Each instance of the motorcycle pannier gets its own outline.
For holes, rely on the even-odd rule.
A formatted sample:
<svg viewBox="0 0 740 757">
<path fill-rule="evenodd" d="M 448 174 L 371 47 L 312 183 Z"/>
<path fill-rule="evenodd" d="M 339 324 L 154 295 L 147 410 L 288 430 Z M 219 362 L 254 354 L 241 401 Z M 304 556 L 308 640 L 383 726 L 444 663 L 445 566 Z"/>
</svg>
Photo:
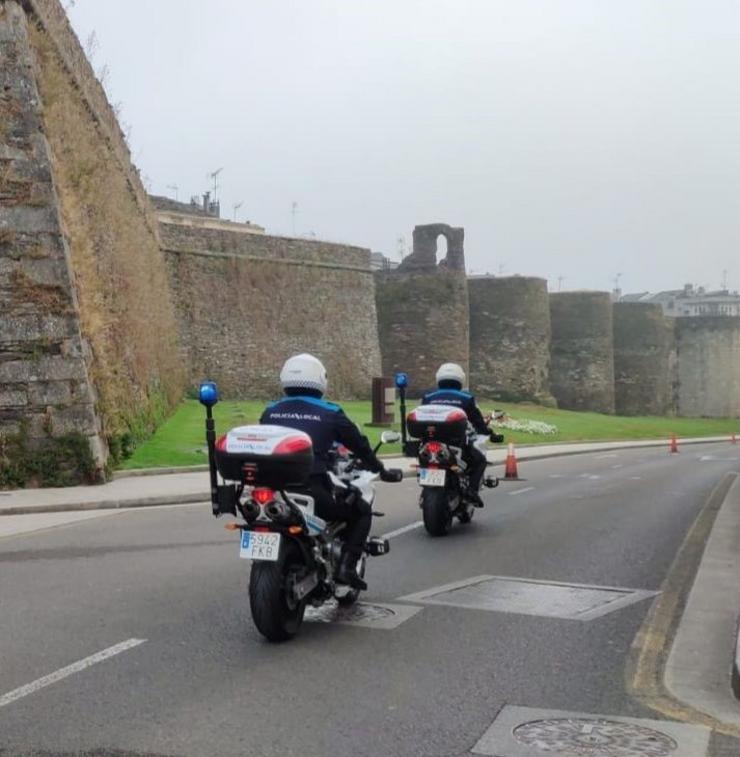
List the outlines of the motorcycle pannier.
<svg viewBox="0 0 740 757">
<path fill-rule="evenodd" d="M 410 435 L 418 439 L 425 440 L 433 439 L 445 443 L 460 446 L 465 442 L 467 426 L 467 415 L 462 409 L 452 406 L 431 404 L 419 406 L 407 415 L 407 428 Z"/>
<path fill-rule="evenodd" d="M 217 440 L 215 454 L 218 471 L 224 479 L 278 489 L 306 485 L 313 465 L 313 451 L 311 437 L 299 430 L 279 426 L 261 425 L 251 425 L 234 428 Z"/>
</svg>

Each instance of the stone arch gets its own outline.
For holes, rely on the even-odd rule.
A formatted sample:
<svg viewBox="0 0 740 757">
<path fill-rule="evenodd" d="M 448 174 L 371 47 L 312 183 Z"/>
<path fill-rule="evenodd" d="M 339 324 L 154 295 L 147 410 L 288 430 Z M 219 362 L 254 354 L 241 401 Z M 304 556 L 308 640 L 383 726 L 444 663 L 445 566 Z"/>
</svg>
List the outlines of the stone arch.
<svg viewBox="0 0 740 757">
<path fill-rule="evenodd" d="M 401 269 L 433 269 L 439 266 L 452 270 L 465 271 L 464 254 L 464 229 L 460 227 L 452 227 L 447 224 L 437 223 L 415 226 L 413 233 L 413 253 L 402 262 Z M 447 244 L 447 256 L 437 263 L 437 252 L 438 240 L 440 236 L 445 237 Z"/>
</svg>

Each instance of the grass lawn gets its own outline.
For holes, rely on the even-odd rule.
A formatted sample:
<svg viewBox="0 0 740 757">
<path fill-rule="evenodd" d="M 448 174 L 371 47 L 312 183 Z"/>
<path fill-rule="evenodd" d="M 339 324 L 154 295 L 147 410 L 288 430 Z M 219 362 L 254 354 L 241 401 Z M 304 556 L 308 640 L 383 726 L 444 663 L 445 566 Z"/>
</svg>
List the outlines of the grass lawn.
<svg viewBox="0 0 740 757">
<path fill-rule="evenodd" d="M 547 443 L 569 441 L 591 441 L 659 438 L 668 438 L 671 433 L 686 437 L 740 434 L 740 419 L 671 418 L 651 417 L 630 418 L 552 409 L 535 405 L 521 404 L 493 403 L 484 400 L 480 403 L 484 413 L 493 409 L 504 410 L 517 420 L 531 419 L 545 422 L 558 427 L 558 433 L 545 435 L 503 430 L 507 440 L 520 444 Z M 179 406 L 171 417 L 119 467 L 125 469 L 193 465 L 208 462 L 205 450 L 204 409 L 194 400 L 186 400 Z M 257 422 L 266 403 L 250 401 L 222 401 L 214 409 L 217 433 L 224 433 L 231 427 Z M 361 428 L 373 442 L 377 441 L 382 429 L 366 427 L 371 417 L 371 406 L 369 402 L 349 401 L 342 404 L 346 412 Z M 387 445 L 382 452 L 399 452 L 399 445 Z M 415 406 L 415 401 L 409 401 L 409 409 Z"/>
</svg>

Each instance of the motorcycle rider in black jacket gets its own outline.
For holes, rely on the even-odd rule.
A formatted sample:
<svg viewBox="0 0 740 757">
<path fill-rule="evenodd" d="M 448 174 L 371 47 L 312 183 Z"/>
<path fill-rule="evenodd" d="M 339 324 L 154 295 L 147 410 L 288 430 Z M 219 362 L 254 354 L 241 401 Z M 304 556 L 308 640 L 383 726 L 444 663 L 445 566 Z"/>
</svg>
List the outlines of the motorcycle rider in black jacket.
<svg viewBox="0 0 740 757">
<path fill-rule="evenodd" d="M 466 379 L 464 370 L 460 365 L 453 363 L 444 363 L 438 370 L 436 376 L 438 389 L 423 395 L 422 404 L 442 404 L 461 408 L 465 411 L 469 421 L 477 434 L 488 435 L 490 431 L 488 424 L 478 407 L 474 395 L 462 390 Z M 470 468 L 469 475 L 470 490 L 469 495 L 475 507 L 483 508 L 484 503 L 479 494 L 480 487 L 486 468 L 486 457 L 480 450 L 475 447 L 472 441 L 468 441 L 463 451 L 463 458 Z"/>
<path fill-rule="evenodd" d="M 340 407 L 323 399 L 327 386 L 326 368 L 317 358 L 309 354 L 300 354 L 289 358 L 281 369 L 280 380 L 285 396 L 267 406 L 260 419 L 261 424 L 277 425 L 301 430 L 309 435 L 313 441 L 314 462 L 309 486 L 310 494 L 314 498 L 316 515 L 327 521 L 343 521 L 347 524 L 344 549 L 337 574 L 338 581 L 359 589 L 367 590 L 367 585 L 357 573 L 357 565 L 371 528 L 372 513 L 370 505 L 359 496 L 346 499 L 336 497 L 328 472 L 330 464 L 329 454 L 335 442 L 342 444 L 358 457 L 370 471 L 380 473 L 383 479 L 386 472 L 383 464 L 374 453 L 368 441 Z"/>
</svg>

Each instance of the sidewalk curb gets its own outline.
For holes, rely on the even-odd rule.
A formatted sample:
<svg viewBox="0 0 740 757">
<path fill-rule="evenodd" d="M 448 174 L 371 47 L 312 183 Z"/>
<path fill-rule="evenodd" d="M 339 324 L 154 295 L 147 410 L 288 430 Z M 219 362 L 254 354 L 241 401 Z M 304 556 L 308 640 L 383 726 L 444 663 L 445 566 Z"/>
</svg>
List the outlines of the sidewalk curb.
<svg viewBox="0 0 740 757">
<path fill-rule="evenodd" d="M 738 620 L 738 626 L 736 630 L 736 639 L 735 652 L 731 675 L 731 686 L 734 694 L 737 699 L 740 699 L 740 617 Z"/>
<path fill-rule="evenodd" d="M 525 460 L 536 460 L 569 455 L 584 454 L 590 454 L 594 452 L 624 449 L 649 448 L 668 446 L 670 440 L 616 440 L 591 442 L 585 441 L 575 441 L 534 444 L 515 444 L 516 450 L 535 450 L 541 446 L 561 446 L 563 451 L 527 456 Z M 112 476 L 112 480 L 116 480 L 131 477 L 140 477 L 183 473 L 208 472 L 208 464 L 196 464 L 198 465 L 148 468 L 141 468 L 115 471 Z M 713 444 L 725 441 L 729 442 L 729 437 L 709 437 L 705 438 L 677 439 L 679 445 Z M 605 445 L 595 450 L 571 450 L 567 448 L 581 444 Z M 395 459 L 400 458 L 398 454 L 379 454 L 380 459 Z M 505 447 L 507 443 L 503 442 L 501 448 Z M 489 448 L 489 453 L 497 450 Z M 607 445 L 621 445 L 611 447 Z"/>
<path fill-rule="evenodd" d="M 7 515 L 22 515 L 96 510 L 141 508 L 168 505 L 185 505 L 210 501 L 210 491 L 206 477 L 204 475 L 204 489 L 200 492 L 176 495 L 164 495 L 131 499 L 113 499 L 97 501 L 71 502 L 38 506 L 26 505 L 0 507 L 0 518 Z M 520 464 L 535 461 L 568 456 L 591 454 L 602 452 L 648 448 L 668 447 L 666 440 L 634 440 L 634 443 L 617 442 L 594 442 L 595 448 L 574 450 L 567 447 L 577 444 L 588 444 L 588 442 L 571 442 L 563 443 L 563 448 L 555 451 L 522 455 L 519 459 Z M 186 473 L 208 472 L 208 466 L 193 466 L 161 469 L 138 469 L 120 472 L 119 478 Z M 679 443 L 685 445 L 712 444 L 721 443 L 725 439 L 714 437 L 705 439 L 689 439 Z M 405 479 L 416 477 L 416 470 L 412 468 L 403 470 Z M 493 465 L 503 465 L 504 460 L 491 460 L 490 455 L 500 450 L 489 450 L 489 463 Z M 538 444 L 516 448 L 522 450 L 536 450 Z M 389 459 L 409 461 L 414 459 L 393 456 Z"/>
</svg>

